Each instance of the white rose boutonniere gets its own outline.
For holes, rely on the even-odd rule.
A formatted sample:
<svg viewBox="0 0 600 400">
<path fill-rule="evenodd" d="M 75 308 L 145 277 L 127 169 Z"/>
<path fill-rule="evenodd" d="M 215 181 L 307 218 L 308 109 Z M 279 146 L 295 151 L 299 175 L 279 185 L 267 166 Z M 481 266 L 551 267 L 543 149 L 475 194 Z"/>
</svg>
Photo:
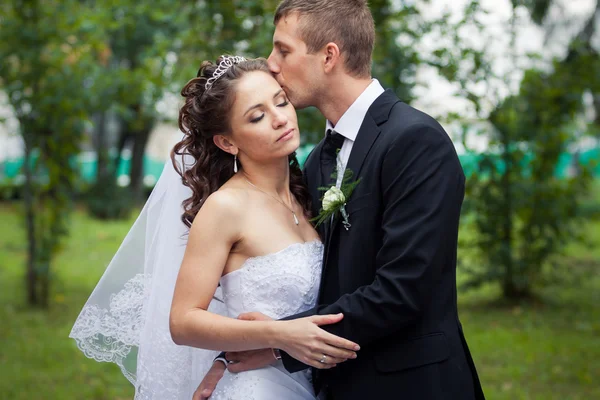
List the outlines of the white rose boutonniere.
<svg viewBox="0 0 600 400">
<path fill-rule="evenodd" d="M 334 186 L 325 192 L 322 203 L 323 209 L 325 211 L 329 211 L 334 209 L 337 205 L 341 204 L 345 204 L 346 200 L 345 196 L 341 190 Z"/>
<path fill-rule="evenodd" d="M 325 192 L 322 201 L 322 208 L 318 216 L 312 219 L 311 221 L 315 222 L 315 228 L 339 212 L 343 219 L 342 224 L 347 231 L 351 226 L 348 215 L 345 209 L 346 201 L 351 195 L 353 191 L 360 181 L 360 179 L 354 182 L 350 182 L 353 174 L 350 169 L 346 169 L 344 175 L 340 189 L 335 186 L 318 188 L 319 190 Z M 337 172 L 333 174 L 334 181 L 336 181 Z"/>
</svg>

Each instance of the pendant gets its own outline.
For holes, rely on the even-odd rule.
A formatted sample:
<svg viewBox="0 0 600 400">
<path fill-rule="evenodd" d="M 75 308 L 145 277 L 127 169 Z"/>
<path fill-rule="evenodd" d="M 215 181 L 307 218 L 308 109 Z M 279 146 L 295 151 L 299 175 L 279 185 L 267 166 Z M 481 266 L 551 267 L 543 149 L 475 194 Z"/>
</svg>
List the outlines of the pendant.
<svg viewBox="0 0 600 400">
<path fill-rule="evenodd" d="M 299 225 L 299 221 L 295 213 L 293 213 L 294 220 L 296 225 Z"/>
</svg>

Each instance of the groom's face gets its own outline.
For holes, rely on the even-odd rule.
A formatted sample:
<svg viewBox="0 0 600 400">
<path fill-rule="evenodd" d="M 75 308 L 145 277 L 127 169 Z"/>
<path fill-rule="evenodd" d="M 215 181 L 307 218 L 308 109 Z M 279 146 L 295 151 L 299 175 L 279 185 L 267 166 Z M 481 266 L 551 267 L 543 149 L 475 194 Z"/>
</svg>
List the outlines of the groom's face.
<svg viewBox="0 0 600 400">
<path fill-rule="evenodd" d="M 308 54 L 305 42 L 300 38 L 298 26 L 298 15 L 294 13 L 280 19 L 276 26 L 273 39 L 274 47 L 268 59 L 268 64 L 270 69 L 277 81 L 284 90 L 292 104 L 298 109 L 315 106 L 319 96 L 319 84 L 321 80 L 320 69 L 320 53 Z"/>
</svg>

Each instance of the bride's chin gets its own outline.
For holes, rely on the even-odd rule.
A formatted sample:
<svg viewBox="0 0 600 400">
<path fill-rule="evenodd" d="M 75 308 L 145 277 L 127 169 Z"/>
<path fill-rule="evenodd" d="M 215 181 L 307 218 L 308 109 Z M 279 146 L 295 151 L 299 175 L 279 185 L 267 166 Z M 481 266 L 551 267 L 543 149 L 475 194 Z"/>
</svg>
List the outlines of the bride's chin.
<svg viewBox="0 0 600 400">
<path fill-rule="evenodd" d="M 289 151 L 288 155 L 290 155 L 297 151 L 298 150 L 300 146 L 299 145 L 295 145 L 294 147 L 293 145 L 291 151 Z"/>
<path fill-rule="evenodd" d="M 300 145 L 300 141 L 299 137 L 295 137 L 295 138 L 291 140 L 288 144 L 289 147 L 285 146 L 287 147 L 288 155 L 290 155 L 297 151 L 299 149 Z"/>
</svg>

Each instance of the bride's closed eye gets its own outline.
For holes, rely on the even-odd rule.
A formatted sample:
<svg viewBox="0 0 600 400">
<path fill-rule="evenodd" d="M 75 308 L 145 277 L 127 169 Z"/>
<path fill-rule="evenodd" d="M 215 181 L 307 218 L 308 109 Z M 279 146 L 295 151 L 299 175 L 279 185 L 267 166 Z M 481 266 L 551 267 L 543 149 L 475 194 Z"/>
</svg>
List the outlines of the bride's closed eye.
<svg viewBox="0 0 600 400">
<path fill-rule="evenodd" d="M 257 123 L 261 121 L 264 117 L 264 113 L 260 115 L 260 116 L 250 120 L 251 123 Z"/>
<path fill-rule="evenodd" d="M 265 114 L 264 113 L 259 116 L 250 120 L 251 123 L 257 123 L 261 121 L 264 117 Z M 285 107 L 289 105 L 289 100 L 288 102 L 287 98 L 284 98 L 282 103 L 277 104 L 277 107 Z"/>
</svg>

